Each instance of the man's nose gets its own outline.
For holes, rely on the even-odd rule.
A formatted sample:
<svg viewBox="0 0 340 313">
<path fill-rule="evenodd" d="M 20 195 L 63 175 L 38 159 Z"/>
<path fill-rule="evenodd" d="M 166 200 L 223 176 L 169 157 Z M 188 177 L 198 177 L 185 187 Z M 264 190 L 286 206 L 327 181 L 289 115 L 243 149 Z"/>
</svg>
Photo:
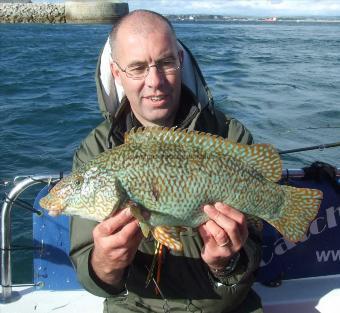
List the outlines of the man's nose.
<svg viewBox="0 0 340 313">
<path fill-rule="evenodd" d="M 148 74 L 145 79 L 145 81 L 148 87 L 152 88 L 156 88 L 164 83 L 164 73 L 160 72 L 158 69 L 156 64 L 149 66 L 149 70 Z"/>
</svg>

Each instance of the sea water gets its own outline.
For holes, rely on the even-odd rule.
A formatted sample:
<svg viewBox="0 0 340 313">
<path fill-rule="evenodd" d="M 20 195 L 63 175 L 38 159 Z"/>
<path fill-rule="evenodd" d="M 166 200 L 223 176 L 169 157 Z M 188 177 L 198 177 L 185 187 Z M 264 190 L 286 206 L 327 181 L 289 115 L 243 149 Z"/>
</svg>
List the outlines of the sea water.
<svg viewBox="0 0 340 313">
<path fill-rule="evenodd" d="M 247 22 L 235 21 L 231 22 L 174 22 L 177 35 L 195 56 L 214 97 L 216 107 L 226 113 L 239 119 L 252 131 L 256 141 L 274 144 L 280 150 L 291 149 L 340 141 L 340 23 L 287 21 L 271 23 L 253 21 Z M 89 131 L 103 120 L 98 108 L 94 75 L 98 55 L 104 44 L 110 30 L 110 25 L 66 25 L 15 24 L 0 26 L 0 183 L 19 175 L 47 174 L 70 171 L 74 151 Z M 340 147 L 286 155 L 283 159 L 284 167 L 299 168 L 318 160 L 340 167 Z M 16 246 L 30 246 L 31 213 L 15 207 L 12 234 Z M 14 254 L 14 277 L 16 281 L 28 281 L 32 274 L 29 266 L 32 252 L 28 250 L 17 250 Z M 1 195 L 7 189 L 0 186 Z"/>
</svg>

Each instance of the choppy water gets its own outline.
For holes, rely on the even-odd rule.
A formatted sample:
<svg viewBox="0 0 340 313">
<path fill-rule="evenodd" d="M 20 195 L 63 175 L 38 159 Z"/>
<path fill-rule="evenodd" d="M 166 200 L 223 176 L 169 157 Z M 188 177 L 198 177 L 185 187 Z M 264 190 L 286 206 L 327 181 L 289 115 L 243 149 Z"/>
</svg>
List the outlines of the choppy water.
<svg viewBox="0 0 340 313">
<path fill-rule="evenodd" d="M 235 23 L 174 23 L 178 36 L 192 51 L 198 61 L 215 98 L 216 106 L 244 122 L 253 133 L 257 142 L 267 142 L 275 144 L 281 150 L 340 141 L 340 23 L 304 23 L 284 22 L 271 24 L 255 22 Z M 98 53 L 103 45 L 110 29 L 108 25 L 18 25 L 0 25 L 0 180 L 20 175 L 69 171 L 74 150 L 90 130 L 102 120 L 97 105 L 94 74 Z M 289 167 L 305 166 L 318 159 L 340 167 L 340 148 L 291 155 L 284 158 L 284 166 Z M 29 244 L 30 214 L 19 210 L 15 212 L 13 237 L 18 244 Z M 21 265 L 29 259 L 30 253 L 19 251 L 16 257 L 20 269 L 16 266 L 15 276 L 18 281 L 31 276 L 30 269 L 21 269 Z"/>
</svg>

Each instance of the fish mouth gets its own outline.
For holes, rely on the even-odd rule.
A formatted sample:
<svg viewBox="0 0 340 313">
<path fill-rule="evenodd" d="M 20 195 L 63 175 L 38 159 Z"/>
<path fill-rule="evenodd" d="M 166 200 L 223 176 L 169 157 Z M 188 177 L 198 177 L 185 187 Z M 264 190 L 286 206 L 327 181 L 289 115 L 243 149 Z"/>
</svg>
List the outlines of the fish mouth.
<svg viewBox="0 0 340 313">
<path fill-rule="evenodd" d="M 60 215 L 62 212 L 62 210 L 48 210 L 48 214 L 51 216 L 55 217 Z"/>
<path fill-rule="evenodd" d="M 47 195 L 47 196 L 41 199 L 40 198 L 39 204 L 43 209 L 47 210 L 49 215 L 52 216 L 56 216 L 60 215 L 64 211 L 65 207 L 62 203 L 62 202 L 55 199 L 49 195 Z"/>
</svg>

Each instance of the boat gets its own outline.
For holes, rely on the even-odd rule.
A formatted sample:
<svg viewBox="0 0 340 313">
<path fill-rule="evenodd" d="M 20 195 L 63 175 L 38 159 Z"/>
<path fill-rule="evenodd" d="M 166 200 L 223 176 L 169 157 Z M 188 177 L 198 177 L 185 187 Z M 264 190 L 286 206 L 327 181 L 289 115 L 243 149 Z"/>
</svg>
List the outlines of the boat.
<svg viewBox="0 0 340 313">
<path fill-rule="evenodd" d="M 27 177 L 17 177 L 7 184 L 11 187 L 3 201 L 1 215 L 1 279 L 0 312 L 9 313 L 44 313 L 48 312 L 65 313 L 77 312 L 90 313 L 103 312 L 103 298 L 97 297 L 87 292 L 78 282 L 68 256 L 70 246 L 69 237 L 69 216 L 50 217 L 39 205 L 39 199 L 46 195 L 50 187 L 62 178 L 63 174 L 35 174 Z M 297 245 L 285 240 L 269 225 L 265 224 L 263 231 L 263 257 L 254 288 L 262 298 L 265 313 L 300 313 L 309 312 L 330 313 L 337 312 L 340 305 L 340 231 L 340 168 L 317 162 L 306 169 L 287 169 L 283 171 L 281 183 L 295 186 L 319 188 L 324 192 L 324 199 L 318 215 L 311 225 L 305 240 Z M 34 256 L 31 279 L 23 284 L 15 285 L 12 281 L 12 272 L 17 269 L 12 267 L 11 218 L 12 212 L 17 206 L 22 206 L 32 211 L 32 245 Z M 108 39 L 98 59 L 96 75 L 100 109 L 106 118 L 114 114 L 123 95 L 122 87 L 115 82 L 110 70 L 110 47 Z M 182 80 L 198 98 L 200 102 L 209 108 L 213 106 L 213 98 L 194 57 L 183 43 L 178 42 L 184 53 L 184 59 L 182 67 Z M 19 199 L 25 190 L 35 190 L 38 184 L 41 188 L 32 204 Z"/>
<path fill-rule="evenodd" d="M 277 21 L 277 17 L 273 16 L 274 17 L 270 17 L 268 18 L 262 19 L 262 21 L 267 22 L 276 22 Z"/>
<path fill-rule="evenodd" d="M 103 312 L 103 299 L 90 294 L 78 283 L 75 272 L 68 257 L 69 245 L 69 216 L 50 217 L 39 205 L 39 199 L 46 195 L 51 186 L 62 178 L 61 174 L 54 175 L 36 175 L 25 177 L 16 177 L 12 183 L 12 187 L 3 201 L 1 216 L 1 293 L 0 312 L 9 313 L 57 312 L 61 313 L 80 312 L 84 313 Z M 300 187 L 318 188 L 323 191 L 324 197 L 318 214 L 311 224 L 305 239 L 298 243 L 287 242 L 270 224 L 265 224 L 263 230 L 263 256 L 257 280 L 253 287 L 262 298 L 265 313 L 280 313 L 284 312 L 297 313 L 311 312 L 330 313 L 337 312 L 340 305 L 340 231 L 340 169 L 317 161 L 305 169 L 287 169 L 283 171 L 280 183 Z M 16 270 L 11 263 L 12 248 L 11 241 L 11 213 L 18 206 L 29 207 L 33 213 L 32 227 L 34 256 L 31 280 L 24 284 L 12 285 L 12 272 Z M 42 186 L 32 205 L 19 199 L 21 194 L 37 185 Z"/>
</svg>

